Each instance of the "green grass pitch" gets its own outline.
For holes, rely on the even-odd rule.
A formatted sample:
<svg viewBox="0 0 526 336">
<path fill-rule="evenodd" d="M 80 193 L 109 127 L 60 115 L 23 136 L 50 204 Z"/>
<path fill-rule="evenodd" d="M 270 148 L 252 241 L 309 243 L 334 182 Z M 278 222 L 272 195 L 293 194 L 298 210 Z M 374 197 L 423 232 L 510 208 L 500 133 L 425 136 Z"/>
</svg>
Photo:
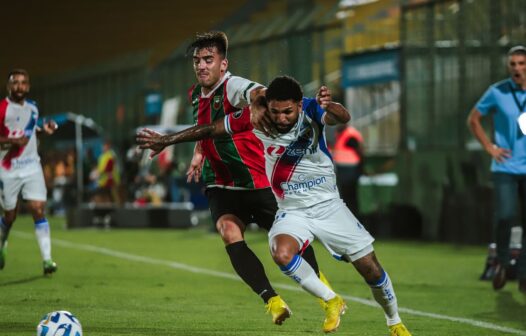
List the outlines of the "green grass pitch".
<svg viewBox="0 0 526 336">
<path fill-rule="evenodd" d="M 219 236 L 203 228 L 187 230 L 64 230 L 64 219 L 52 218 L 53 256 L 60 268 L 52 277 L 42 277 L 42 266 L 31 219 L 20 216 L 10 236 L 6 267 L 0 273 L 0 335 L 36 335 L 36 324 L 45 313 L 55 310 L 69 310 L 79 318 L 86 336 L 136 335 L 147 336 L 159 335 L 204 336 L 322 335 L 323 313 L 315 298 L 300 289 L 298 285 L 280 273 L 269 255 L 266 235 L 262 232 L 247 232 L 247 241 L 265 264 L 268 276 L 292 309 L 294 315 L 281 326 L 273 325 L 260 299 L 235 276 Z M 445 244 L 393 241 L 376 241 L 375 248 L 380 260 L 393 280 L 403 320 L 413 335 L 439 336 L 526 335 L 526 296 L 518 292 L 516 282 L 510 282 L 501 292 L 493 292 L 490 283 L 478 281 L 485 255 L 484 247 L 461 247 Z M 318 244 L 314 244 L 320 265 L 337 292 L 347 298 L 349 308 L 336 335 L 388 335 L 382 310 L 368 304 L 372 298 L 370 291 L 350 265 L 335 260 Z"/>
</svg>

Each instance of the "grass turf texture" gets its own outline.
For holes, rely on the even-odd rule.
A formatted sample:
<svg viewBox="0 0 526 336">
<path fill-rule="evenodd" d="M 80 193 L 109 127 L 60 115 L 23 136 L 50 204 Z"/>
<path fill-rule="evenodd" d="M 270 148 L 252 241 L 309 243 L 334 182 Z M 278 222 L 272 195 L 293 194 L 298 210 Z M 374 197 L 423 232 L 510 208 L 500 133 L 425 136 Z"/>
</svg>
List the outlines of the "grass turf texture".
<svg viewBox="0 0 526 336">
<path fill-rule="evenodd" d="M 313 296 L 298 290 L 298 285 L 281 274 L 270 258 L 266 236 L 263 232 L 248 232 L 246 237 L 249 244 L 260 257 L 273 284 L 289 286 L 276 288 L 292 309 L 294 315 L 281 326 L 272 325 L 270 315 L 265 315 L 264 304 L 239 280 L 192 272 L 168 266 L 161 261 L 180 263 L 202 269 L 234 274 L 219 236 L 207 232 L 206 228 L 187 230 L 63 230 L 63 219 L 51 217 L 54 260 L 59 264 L 59 271 L 51 277 L 42 277 L 42 266 L 31 219 L 20 216 L 10 236 L 6 267 L 0 274 L 0 335 L 34 335 L 37 323 L 45 313 L 55 310 L 69 310 L 79 318 L 86 336 L 135 335 L 147 336 L 156 335 L 208 336 L 215 335 L 320 335 L 324 314 Z M 486 251 L 481 247 L 457 247 L 444 244 L 380 241 L 374 244 L 380 261 L 392 277 L 400 306 L 409 309 L 490 323 L 521 331 L 513 333 L 526 335 L 526 297 L 518 292 L 516 282 L 510 282 L 501 292 L 493 292 L 490 283 L 478 281 Z M 336 291 L 346 296 L 372 299 L 370 291 L 349 264 L 335 261 L 319 244 L 315 244 L 320 265 Z M 509 335 L 514 334 L 478 327 L 472 325 L 402 312 L 402 319 L 414 335 Z M 388 335 L 382 310 L 348 300 L 349 310 L 342 320 L 338 335 Z M 120 256 L 102 254 L 122 252 Z M 92 246 L 109 250 L 94 250 Z M 138 255 L 150 259 L 135 259 Z"/>
</svg>

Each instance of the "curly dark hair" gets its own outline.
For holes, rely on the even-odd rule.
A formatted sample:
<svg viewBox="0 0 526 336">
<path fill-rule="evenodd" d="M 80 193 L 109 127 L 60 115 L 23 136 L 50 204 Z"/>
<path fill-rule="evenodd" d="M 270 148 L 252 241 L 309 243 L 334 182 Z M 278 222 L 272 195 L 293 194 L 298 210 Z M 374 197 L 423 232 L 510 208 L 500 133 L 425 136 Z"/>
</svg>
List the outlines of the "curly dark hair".
<svg viewBox="0 0 526 336">
<path fill-rule="evenodd" d="M 298 102 L 302 100 L 303 96 L 303 92 L 301 86 L 297 80 L 292 77 L 288 76 L 279 76 L 272 80 L 269 85 L 266 91 L 266 100 L 269 101 L 274 100 L 281 101 L 292 100 Z"/>
</svg>

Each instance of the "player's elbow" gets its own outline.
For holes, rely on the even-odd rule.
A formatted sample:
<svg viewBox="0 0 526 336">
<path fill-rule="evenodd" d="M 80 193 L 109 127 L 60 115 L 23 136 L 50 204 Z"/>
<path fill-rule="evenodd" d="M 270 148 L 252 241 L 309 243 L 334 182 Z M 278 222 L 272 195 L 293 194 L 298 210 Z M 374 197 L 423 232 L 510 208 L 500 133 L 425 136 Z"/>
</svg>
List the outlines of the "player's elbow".
<svg viewBox="0 0 526 336">
<path fill-rule="evenodd" d="M 480 117 L 481 117 L 479 112 L 475 110 L 472 110 L 470 114 L 468 116 L 466 122 L 467 127 L 472 130 L 478 126 L 480 125 Z"/>
</svg>

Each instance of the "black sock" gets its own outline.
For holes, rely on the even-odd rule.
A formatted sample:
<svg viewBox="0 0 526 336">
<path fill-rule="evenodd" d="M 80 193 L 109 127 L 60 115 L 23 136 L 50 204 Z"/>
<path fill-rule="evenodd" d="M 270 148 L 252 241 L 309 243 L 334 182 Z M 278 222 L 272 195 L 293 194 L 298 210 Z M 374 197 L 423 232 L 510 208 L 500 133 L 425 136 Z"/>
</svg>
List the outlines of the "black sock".
<svg viewBox="0 0 526 336">
<path fill-rule="evenodd" d="M 319 277 L 319 269 L 316 258 L 314 252 L 314 251 L 311 245 L 310 245 L 303 251 L 302 255 L 303 259 L 308 262 L 308 263 L 314 270 Z"/>
<path fill-rule="evenodd" d="M 230 258 L 231 263 L 236 272 L 251 289 L 262 298 L 266 304 L 270 298 L 277 295 L 270 283 L 265 273 L 264 267 L 257 257 L 247 245 L 245 241 L 240 241 L 226 246 L 226 250 Z"/>
</svg>

